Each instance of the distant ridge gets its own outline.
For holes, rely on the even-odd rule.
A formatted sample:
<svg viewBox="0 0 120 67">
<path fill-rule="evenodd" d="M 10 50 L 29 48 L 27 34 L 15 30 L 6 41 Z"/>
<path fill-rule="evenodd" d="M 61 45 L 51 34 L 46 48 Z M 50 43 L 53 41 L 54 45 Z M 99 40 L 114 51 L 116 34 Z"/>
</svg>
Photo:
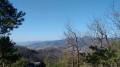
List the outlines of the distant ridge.
<svg viewBox="0 0 120 67">
<path fill-rule="evenodd" d="M 25 46 L 29 45 L 40 42 L 42 41 L 26 41 L 24 42 L 16 42 L 16 45 L 21 46 Z"/>
<path fill-rule="evenodd" d="M 37 50 L 46 48 L 47 47 L 57 47 L 61 45 L 61 44 L 65 44 L 66 43 L 65 40 L 56 40 L 54 41 L 49 41 L 39 42 L 29 45 L 25 46 L 28 48 Z"/>
<path fill-rule="evenodd" d="M 67 44 L 65 40 L 56 40 L 52 41 L 42 41 L 44 42 L 39 41 L 35 41 L 25 42 L 26 43 L 22 42 L 24 43 L 18 43 L 20 44 L 24 44 L 20 46 L 24 46 L 30 49 L 35 49 L 36 50 L 43 49 L 49 47 L 53 47 L 58 48 L 62 46 L 60 45 L 65 46 L 63 45 L 67 46 L 64 44 Z M 91 37 L 87 36 L 85 36 L 81 38 L 77 38 L 80 39 L 84 40 L 84 41 L 86 44 L 90 44 L 91 42 Z M 109 38 L 110 41 L 116 41 L 120 40 L 120 38 Z M 80 42 L 79 43 L 80 45 L 84 45 Z M 85 45 L 87 46 L 89 45 Z"/>
</svg>

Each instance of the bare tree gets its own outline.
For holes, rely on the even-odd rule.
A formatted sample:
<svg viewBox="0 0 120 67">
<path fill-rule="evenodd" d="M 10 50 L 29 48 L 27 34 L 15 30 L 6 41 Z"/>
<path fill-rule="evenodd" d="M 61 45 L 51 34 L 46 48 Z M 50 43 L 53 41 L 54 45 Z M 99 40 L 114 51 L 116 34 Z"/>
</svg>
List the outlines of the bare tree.
<svg viewBox="0 0 120 67">
<path fill-rule="evenodd" d="M 70 47 L 68 48 L 72 47 L 71 56 L 72 54 L 72 67 L 76 66 L 74 64 L 74 53 L 75 53 L 74 49 L 75 51 L 74 46 L 75 46 L 74 42 L 74 38 L 72 29 L 68 23 L 66 26 L 67 32 L 64 32 L 64 34 L 66 38 L 65 39 L 68 44 L 70 44 Z"/>
<path fill-rule="evenodd" d="M 113 2 L 112 11 L 112 15 L 111 13 L 112 17 L 111 20 L 115 23 L 119 30 L 120 28 L 120 10 L 115 9 L 115 6 Z"/>
<path fill-rule="evenodd" d="M 94 32 L 92 33 L 96 35 L 92 36 L 95 38 L 91 40 L 97 41 L 95 40 L 97 40 L 98 43 L 100 43 L 101 48 L 105 46 L 106 45 L 109 46 L 109 41 L 108 37 L 109 29 L 107 29 L 106 25 L 107 27 L 106 23 L 107 24 L 105 20 L 104 18 L 104 20 L 100 18 L 94 18 L 91 24 L 88 25 L 88 28 L 92 31 Z M 105 40 L 105 44 L 104 42 Z M 105 45 L 103 45 L 104 43 Z"/>
<path fill-rule="evenodd" d="M 112 34 L 113 36 L 118 37 L 119 37 L 120 31 L 119 33 L 120 27 L 120 9 L 115 7 L 115 3 L 113 1 L 113 4 L 109 11 L 108 11 L 106 15 L 107 19 L 108 21 L 109 19 L 109 24 L 110 24 L 112 28 L 109 30 L 112 30 L 113 33 Z"/>
<path fill-rule="evenodd" d="M 78 38 L 76 32 L 74 32 L 70 25 L 71 24 L 67 24 L 66 26 L 67 32 L 64 33 L 65 37 L 66 37 L 65 40 L 66 40 L 69 45 L 70 43 L 70 47 L 72 47 L 72 53 L 71 53 L 73 57 L 72 58 L 72 67 L 75 67 L 74 61 L 74 57 L 75 55 L 74 54 L 77 54 L 77 67 L 81 66 L 78 64 L 80 64 L 79 59 L 80 59 L 79 56 L 79 50 L 80 52 L 79 45 L 78 41 L 79 43 Z M 76 52 L 77 52 L 78 53 L 76 53 Z"/>
</svg>

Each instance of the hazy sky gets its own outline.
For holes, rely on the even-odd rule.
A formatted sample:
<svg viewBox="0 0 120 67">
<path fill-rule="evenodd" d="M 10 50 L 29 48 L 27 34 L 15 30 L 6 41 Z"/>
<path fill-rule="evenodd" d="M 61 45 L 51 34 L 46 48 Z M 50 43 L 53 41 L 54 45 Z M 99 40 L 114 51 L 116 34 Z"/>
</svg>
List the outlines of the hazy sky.
<svg viewBox="0 0 120 67">
<path fill-rule="evenodd" d="M 86 22 L 89 22 L 89 18 L 90 19 L 94 16 L 99 16 L 105 12 L 107 8 L 109 8 L 112 3 L 113 0 L 10 0 L 10 1 L 16 9 L 17 8 L 20 12 L 21 10 L 25 12 L 26 12 L 25 20 L 21 26 L 17 29 L 14 30 L 10 33 L 12 33 L 11 38 L 14 39 L 12 40 L 17 42 L 26 41 L 36 41 L 41 40 L 39 41 L 51 40 L 55 40 L 62 39 L 63 37 L 63 33 L 65 29 L 65 24 L 67 23 L 67 19 L 69 19 L 72 23 L 74 28 L 79 30 L 82 31 L 86 31 L 87 27 L 86 26 Z M 117 2 L 120 0 L 116 1 Z"/>
</svg>

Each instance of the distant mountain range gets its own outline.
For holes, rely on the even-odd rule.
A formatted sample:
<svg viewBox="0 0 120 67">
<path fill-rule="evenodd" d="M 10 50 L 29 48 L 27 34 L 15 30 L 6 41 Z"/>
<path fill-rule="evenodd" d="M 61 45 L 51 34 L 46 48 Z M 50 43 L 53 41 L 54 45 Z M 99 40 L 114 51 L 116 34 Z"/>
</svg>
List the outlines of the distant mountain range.
<svg viewBox="0 0 120 67">
<path fill-rule="evenodd" d="M 30 49 L 35 49 L 36 50 L 43 49 L 49 47 L 56 47 L 57 48 L 62 46 L 60 45 L 64 46 L 62 47 L 67 46 L 62 44 L 67 44 L 65 40 L 55 40 L 53 41 L 43 41 L 45 42 L 37 41 L 32 41 L 28 42 L 30 41 L 26 42 L 17 42 L 17 46 L 18 45 L 24 46 Z M 89 44 L 91 43 L 91 37 L 87 36 L 85 36 L 81 38 L 77 38 L 80 39 L 84 40 L 84 43 Z M 110 42 L 111 41 L 115 40 L 116 41 L 120 40 L 120 38 L 109 38 Z M 83 43 L 79 42 L 80 45 L 83 45 Z"/>
<path fill-rule="evenodd" d="M 37 43 L 42 41 L 26 41 L 24 42 L 16 42 L 16 45 L 23 46 L 31 45 L 32 44 Z"/>
<path fill-rule="evenodd" d="M 65 40 L 55 40 L 53 41 L 42 41 L 44 42 L 40 41 L 34 41 L 20 42 L 16 42 L 16 45 L 19 46 L 24 46 L 30 49 L 35 49 L 36 50 L 43 49 L 47 47 L 57 47 L 63 44 L 66 44 Z"/>
<path fill-rule="evenodd" d="M 65 40 L 56 40 L 54 41 L 49 41 L 39 42 L 29 45 L 25 46 L 28 48 L 37 50 L 46 48 L 47 47 L 57 47 L 61 45 L 66 43 Z"/>
</svg>

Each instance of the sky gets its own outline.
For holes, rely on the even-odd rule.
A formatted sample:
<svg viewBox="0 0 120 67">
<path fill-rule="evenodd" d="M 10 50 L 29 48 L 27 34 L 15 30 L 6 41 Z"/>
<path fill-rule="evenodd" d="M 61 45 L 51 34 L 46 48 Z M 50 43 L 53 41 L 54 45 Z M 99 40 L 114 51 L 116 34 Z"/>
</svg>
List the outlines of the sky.
<svg viewBox="0 0 120 67">
<path fill-rule="evenodd" d="M 109 8 L 113 1 L 114 0 L 9 0 L 13 5 L 16 9 L 17 7 L 18 11 L 21 11 L 26 12 L 25 19 L 25 20 L 21 26 L 20 25 L 18 29 L 15 29 L 12 31 L 10 36 L 12 40 L 16 42 L 33 41 L 43 41 L 54 40 L 58 40 L 64 38 L 64 36 L 63 34 L 65 30 L 65 25 L 68 21 L 68 20 L 72 23 L 73 27 L 81 32 L 83 32 L 87 31 L 87 28 L 86 23 L 90 21 L 90 19 L 94 17 L 95 16 L 99 16 L 103 14 L 106 10 L 108 8 Z M 118 1 L 120 0 L 116 0 L 116 4 Z"/>
</svg>

